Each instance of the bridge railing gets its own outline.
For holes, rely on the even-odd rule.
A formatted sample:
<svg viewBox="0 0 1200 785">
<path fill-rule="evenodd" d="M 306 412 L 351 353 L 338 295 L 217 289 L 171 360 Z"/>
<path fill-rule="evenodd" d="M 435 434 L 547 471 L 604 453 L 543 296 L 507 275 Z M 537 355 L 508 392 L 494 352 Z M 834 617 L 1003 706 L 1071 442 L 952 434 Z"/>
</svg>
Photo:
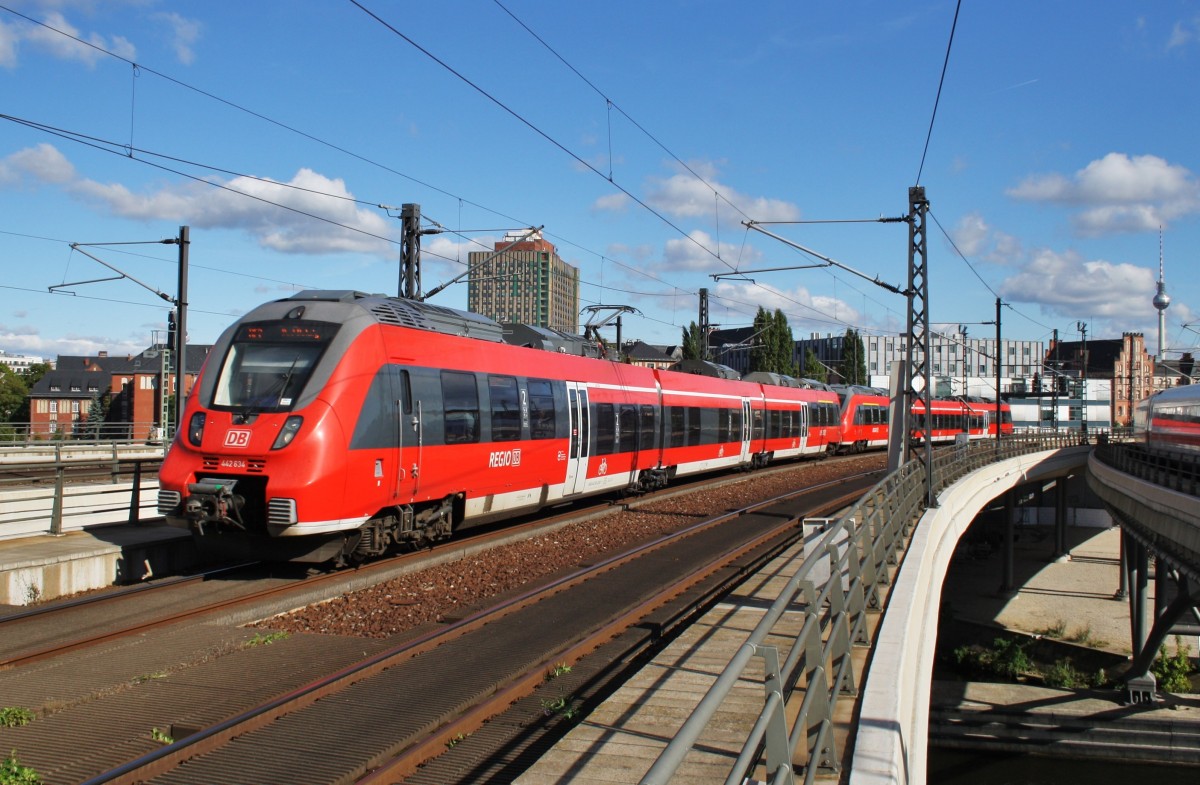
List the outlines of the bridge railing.
<svg viewBox="0 0 1200 785">
<path fill-rule="evenodd" d="M 152 517 L 157 511 L 157 469 L 163 458 L 163 448 L 114 443 L 107 445 L 49 445 L 39 449 L 28 448 L 15 455 L 0 450 L 0 539 L 43 534 L 59 535 L 69 531 L 118 523 L 137 522 L 147 513 Z"/>
<path fill-rule="evenodd" d="M 818 772 L 836 773 L 840 759 L 831 725 L 839 700 L 857 697 L 851 654 L 853 646 L 870 646 L 867 612 L 882 608 L 892 569 L 925 508 L 925 466 L 912 460 L 879 482 L 818 539 L 796 573 L 641 781 L 642 785 L 662 785 L 669 782 L 732 691 L 758 657 L 763 662 L 765 695 L 762 709 L 726 781 L 730 785 L 747 781 L 765 756 L 766 780 L 775 783 L 794 783 L 796 770 L 803 771 L 804 782 L 811 783 Z M 995 442 L 976 442 L 935 451 L 933 466 L 935 490 L 941 490 L 967 474 L 990 463 L 1033 452 L 1085 445 L 1086 434 L 1023 435 Z M 801 607 L 805 616 L 801 632 L 785 651 L 767 642 L 772 636 L 785 613 Z M 797 689 L 805 690 L 797 713 L 787 710 Z"/>
<path fill-rule="evenodd" d="M 1121 472 L 1169 489 L 1194 496 L 1200 496 L 1200 453 L 1192 451 L 1149 448 L 1141 444 L 1118 444 L 1109 443 L 1099 445 L 1095 452 L 1097 459 Z"/>
</svg>

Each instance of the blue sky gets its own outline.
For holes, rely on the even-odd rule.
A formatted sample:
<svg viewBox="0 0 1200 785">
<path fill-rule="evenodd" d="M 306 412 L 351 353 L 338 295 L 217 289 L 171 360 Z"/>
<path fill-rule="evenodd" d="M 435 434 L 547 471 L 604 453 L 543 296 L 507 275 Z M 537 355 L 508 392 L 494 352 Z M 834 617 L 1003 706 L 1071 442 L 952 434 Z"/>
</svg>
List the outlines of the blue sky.
<svg viewBox="0 0 1200 785">
<path fill-rule="evenodd" d="M 51 293 L 49 287 L 115 275 L 69 245 L 164 240 L 190 226 L 189 341 L 207 344 L 250 307 L 304 288 L 397 292 L 400 220 L 379 204 L 419 203 L 424 217 L 449 231 L 423 238 L 425 292 L 463 272 L 468 251 L 489 247 L 506 232 L 536 225 L 582 273 L 582 305 L 628 305 L 622 335 L 669 345 L 697 315 L 697 290 L 710 289 L 710 319 L 724 327 L 748 325 L 758 305 L 784 310 L 796 335 L 900 332 L 906 317 L 904 298 L 837 267 L 811 267 L 714 280 L 713 274 L 818 263 L 742 222 L 803 221 L 764 228 L 891 286 L 907 285 L 907 226 L 872 220 L 906 214 L 910 186 L 924 185 L 928 202 L 929 309 L 934 328 L 991 337 L 998 296 L 1005 338 L 1078 340 L 1080 321 L 1093 339 L 1139 330 L 1157 348 L 1155 295 L 1161 230 L 1168 294 L 1167 347 L 1182 350 L 1200 343 L 1200 282 L 1194 272 L 1200 241 L 1200 0 L 963 3 L 955 26 L 955 0 L 911 3 L 474 0 L 439 2 L 159 2 L 155 0 L 0 0 L 0 350 L 41 355 L 137 352 L 165 333 L 167 304 L 140 284 L 176 296 L 176 247 L 153 244 L 87 248 L 131 278 L 87 283 Z M 464 309 L 466 284 L 450 285 L 431 302 Z"/>
</svg>

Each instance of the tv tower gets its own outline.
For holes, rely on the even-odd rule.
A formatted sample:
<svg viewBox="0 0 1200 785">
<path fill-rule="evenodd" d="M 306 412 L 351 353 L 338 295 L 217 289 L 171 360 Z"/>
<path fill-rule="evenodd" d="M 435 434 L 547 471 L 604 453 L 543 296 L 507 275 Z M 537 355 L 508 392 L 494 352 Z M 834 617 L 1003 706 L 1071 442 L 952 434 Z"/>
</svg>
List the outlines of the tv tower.
<svg viewBox="0 0 1200 785">
<path fill-rule="evenodd" d="M 1153 299 L 1153 305 L 1158 311 L 1158 359 L 1163 359 L 1166 348 L 1165 339 L 1165 312 L 1172 300 L 1166 292 L 1164 276 L 1162 230 L 1160 225 L 1160 244 L 1159 277 L 1157 284 L 1157 292 Z"/>
</svg>

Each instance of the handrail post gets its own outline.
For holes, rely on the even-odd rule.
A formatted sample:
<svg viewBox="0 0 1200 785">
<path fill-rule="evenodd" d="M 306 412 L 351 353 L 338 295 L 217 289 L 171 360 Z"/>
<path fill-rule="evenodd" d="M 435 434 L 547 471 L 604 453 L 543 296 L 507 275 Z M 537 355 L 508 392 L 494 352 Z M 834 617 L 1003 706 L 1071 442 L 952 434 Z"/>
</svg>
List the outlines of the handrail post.
<svg viewBox="0 0 1200 785">
<path fill-rule="evenodd" d="M 134 467 L 128 523 L 137 523 L 140 518 L 140 488 L 142 468 L 142 461 L 139 459 L 134 462 Z"/>
<path fill-rule="evenodd" d="M 55 486 L 52 505 L 50 534 L 54 536 L 62 535 L 63 521 L 62 523 L 64 505 L 63 500 L 65 484 L 65 467 L 62 462 L 60 449 L 56 444 Z"/>
</svg>

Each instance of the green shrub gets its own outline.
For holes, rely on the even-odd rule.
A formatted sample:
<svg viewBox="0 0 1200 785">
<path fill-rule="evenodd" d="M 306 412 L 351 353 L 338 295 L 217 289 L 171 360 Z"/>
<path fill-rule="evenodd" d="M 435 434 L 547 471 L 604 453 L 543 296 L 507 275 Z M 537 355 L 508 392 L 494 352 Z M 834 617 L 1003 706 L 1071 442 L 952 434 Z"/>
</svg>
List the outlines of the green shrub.
<svg viewBox="0 0 1200 785">
<path fill-rule="evenodd" d="M 25 725 L 31 722 L 35 716 L 33 712 L 22 707 L 6 707 L 0 709 L 0 727 L 17 727 Z"/>
<path fill-rule="evenodd" d="M 995 652 L 993 666 L 998 674 L 1014 680 L 1022 674 L 1032 670 L 1032 662 L 1025 650 L 1027 644 L 1014 639 L 1002 638 L 996 638 L 993 643 Z"/>
<path fill-rule="evenodd" d="M 1178 693 L 1192 691 L 1189 676 L 1191 669 L 1188 647 L 1182 643 L 1180 636 L 1175 636 L 1176 654 L 1172 656 L 1167 656 L 1165 644 L 1159 647 L 1159 655 L 1151 667 L 1151 671 L 1156 679 L 1158 689 L 1165 692 Z"/>
<path fill-rule="evenodd" d="M 42 785 L 42 779 L 34 769 L 21 765 L 17 759 L 15 750 L 0 763 L 0 785 Z"/>
<path fill-rule="evenodd" d="M 1043 681 L 1048 686 L 1063 689 L 1078 689 L 1090 686 L 1088 678 L 1073 666 L 1070 658 L 1056 660 L 1043 674 Z"/>
</svg>

